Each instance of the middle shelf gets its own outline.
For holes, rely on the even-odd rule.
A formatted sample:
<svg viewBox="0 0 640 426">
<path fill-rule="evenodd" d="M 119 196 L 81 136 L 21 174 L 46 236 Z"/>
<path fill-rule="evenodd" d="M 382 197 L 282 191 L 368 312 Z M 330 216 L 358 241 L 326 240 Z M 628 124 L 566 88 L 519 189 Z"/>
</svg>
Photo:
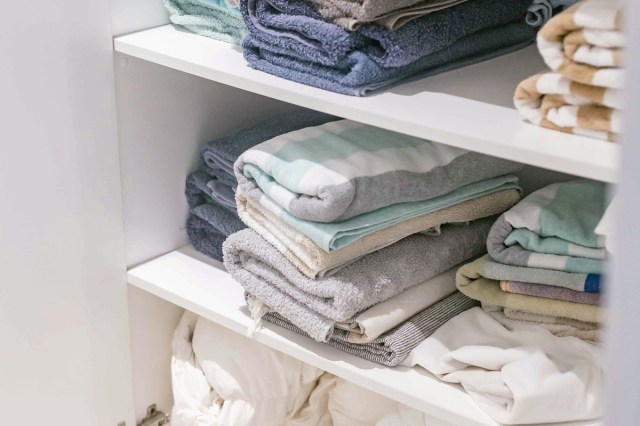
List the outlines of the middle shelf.
<svg viewBox="0 0 640 426">
<path fill-rule="evenodd" d="M 128 280 L 130 284 L 241 334 L 250 336 L 257 341 L 293 357 L 399 402 L 425 412 L 449 424 L 459 426 L 495 426 L 499 425 L 480 409 L 462 387 L 442 382 L 421 368 L 410 369 L 405 367 L 385 367 L 351 355 L 324 344 L 268 323 L 260 330 L 253 332 L 254 324 L 246 307 L 242 287 L 231 278 L 220 263 L 197 252 L 189 245 L 131 269 L 128 273 Z M 562 423 L 566 426 L 596 426 L 602 424 L 598 421 Z"/>
<path fill-rule="evenodd" d="M 181 30 L 171 25 L 159 27 L 116 38 L 113 45 L 116 51 L 213 81 L 297 105 L 336 115 L 371 125 L 531 165 L 606 182 L 616 182 L 621 146 L 607 142 L 545 129 L 525 123 L 520 115 L 512 106 L 512 98 L 517 82 L 545 68 L 534 46 L 482 63 L 402 85 L 372 96 L 360 98 L 338 94 L 293 82 L 251 69 L 245 62 L 240 48 Z"/>
</svg>

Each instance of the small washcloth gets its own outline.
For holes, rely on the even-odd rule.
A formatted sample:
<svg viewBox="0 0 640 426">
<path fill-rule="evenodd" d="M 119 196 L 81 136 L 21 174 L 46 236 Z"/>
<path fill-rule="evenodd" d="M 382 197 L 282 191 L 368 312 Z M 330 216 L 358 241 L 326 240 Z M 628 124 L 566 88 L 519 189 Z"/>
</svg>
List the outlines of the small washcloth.
<svg viewBox="0 0 640 426">
<path fill-rule="evenodd" d="M 560 337 L 572 336 L 584 340 L 594 342 L 601 342 L 602 336 L 602 332 L 600 324 L 594 323 L 588 323 L 575 320 L 544 315 L 540 315 L 518 310 L 483 304 L 481 308 L 494 319 L 510 330 L 518 330 L 535 328 L 540 327 L 545 329 L 554 335 Z"/>
<path fill-rule="evenodd" d="M 502 290 L 509 293 L 523 294 L 533 296 L 551 299 L 568 301 L 578 303 L 593 305 L 599 305 L 602 301 L 599 293 L 589 293 L 571 290 L 566 288 L 537 284 L 527 283 L 515 281 L 509 281 L 501 280 L 500 285 Z"/>
<path fill-rule="evenodd" d="M 493 218 L 477 220 L 466 226 L 444 226 L 439 236 L 416 234 L 368 255 L 345 267 L 331 277 L 312 280 L 302 273 L 274 247 L 252 230 L 248 229 L 235 233 L 226 240 L 223 246 L 225 266 L 233 278 L 241 284 L 247 292 L 302 329 L 318 341 L 326 341 L 331 335 L 337 322 L 346 322 L 365 309 L 390 298 L 441 273 L 466 260 L 481 254 Z"/>
<path fill-rule="evenodd" d="M 342 221 L 395 204 L 429 200 L 449 193 L 466 185 L 517 171 L 522 165 L 510 161 L 406 135 L 348 120 L 340 120 L 283 134 L 250 148 L 240 156 L 234 166 L 239 188 L 248 198 L 258 202 L 265 196 L 292 216 L 304 220 L 329 223 Z"/>
<path fill-rule="evenodd" d="M 624 84 L 623 51 L 625 40 L 622 26 L 624 19 L 623 8 L 626 2 L 622 0 L 583 0 L 551 19 L 539 32 L 537 38 L 538 48 L 546 64 L 554 71 L 558 72 L 573 81 L 588 85 L 622 90 Z"/>
<path fill-rule="evenodd" d="M 556 337 L 540 327 L 511 331 L 499 324 L 480 308 L 473 308 L 453 318 L 412 351 L 403 364 L 412 367 L 418 364 L 447 383 L 459 383 L 481 408 L 499 424 L 516 425 L 530 424 L 534 425 L 570 421 L 596 419 L 602 415 L 604 378 L 603 366 L 603 349 L 598 346 L 573 337 Z"/>
<path fill-rule="evenodd" d="M 553 184 L 532 193 L 500 217 L 494 225 L 487 240 L 488 253 L 497 262 L 509 265 L 556 270 L 579 273 L 602 273 L 605 267 L 606 251 L 603 238 L 598 236 L 594 231 L 606 208 L 606 185 L 600 182 L 585 180 Z"/>
<path fill-rule="evenodd" d="M 246 26 L 242 20 L 240 13 L 237 7 L 231 7 L 225 0 L 163 0 L 164 5 L 169 13 L 169 18 L 172 23 L 184 27 L 197 34 L 225 42 L 235 44 L 239 44 L 242 39 L 246 34 Z"/>
<path fill-rule="evenodd" d="M 570 80 L 558 72 L 546 72 L 531 77 L 518 84 L 514 97 L 514 103 L 519 112 L 529 121 L 534 124 L 559 131 L 613 141 L 622 129 L 622 112 L 623 90 L 588 85 Z"/>
<path fill-rule="evenodd" d="M 250 33 L 243 43 L 245 58 L 254 68 L 298 82 L 349 95 L 361 96 L 394 84 L 403 79 L 435 74 L 466 66 L 520 49 L 535 40 L 535 30 L 524 22 L 530 0 L 513 0 L 498 8 L 489 0 L 469 0 L 455 7 L 448 8 L 413 20 L 394 32 L 374 24 L 363 25 L 354 32 L 350 32 L 336 25 L 326 22 L 313 6 L 302 0 L 241 0 L 241 10 Z"/>
<path fill-rule="evenodd" d="M 191 210 L 187 223 L 187 234 L 191 243 L 195 249 L 217 260 L 222 261 L 222 246 L 225 239 L 230 235 L 246 227 L 236 214 L 219 205 L 212 203 L 208 203 L 196 207 Z"/>
<path fill-rule="evenodd" d="M 465 223 L 473 220 L 498 214 L 512 206 L 519 200 L 519 189 L 505 189 L 463 202 L 440 210 L 403 221 L 371 233 L 342 248 L 329 252 L 325 251 L 304 234 L 298 231 L 260 205 L 250 202 L 241 191 L 237 193 L 238 214 L 243 221 L 277 249 L 302 272 L 310 278 L 330 276 L 338 270 L 365 255 L 380 249 L 418 232 L 437 234 L 442 224 L 451 223 Z"/>
<path fill-rule="evenodd" d="M 368 343 L 359 344 L 348 342 L 348 332 L 336 329 L 326 343 L 338 349 L 367 360 L 388 366 L 396 366 L 406 359 L 409 353 L 450 319 L 463 312 L 477 306 L 477 302 L 464 296 L 459 291 L 449 296 L 420 312 L 398 326 Z M 265 316 L 265 320 L 272 322 L 282 327 L 303 335 L 308 335 L 304 331 L 297 327 L 277 313 L 270 313 Z"/>
<path fill-rule="evenodd" d="M 398 0 L 394 1 L 384 0 L 310 0 L 324 19 L 346 29 L 353 31 L 363 24 L 372 22 L 385 27 L 389 30 L 395 31 L 410 21 L 425 15 L 460 4 L 467 0 Z"/>
<path fill-rule="evenodd" d="M 507 293 L 501 290 L 499 281 L 487 278 L 484 274 L 487 255 L 459 268 L 456 278 L 457 288 L 466 295 L 485 304 L 523 311 L 539 315 L 566 318 L 589 323 L 602 323 L 604 311 L 600 306 L 588 305 L 560 300 L 555 300 L 520 294 Z"/>
</svg>

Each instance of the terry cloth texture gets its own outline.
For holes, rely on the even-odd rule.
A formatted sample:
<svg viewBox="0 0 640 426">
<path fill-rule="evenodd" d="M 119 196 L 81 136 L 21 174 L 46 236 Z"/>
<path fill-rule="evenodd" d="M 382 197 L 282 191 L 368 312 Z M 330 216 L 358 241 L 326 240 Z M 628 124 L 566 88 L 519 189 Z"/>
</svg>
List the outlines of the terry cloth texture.
<svg viewBox="0 0 640 426">
<path fill-rule="evenodd" d="M 351 31 L 357 29 L 361 24 L 372 22 L 385 27 L 389 30 L 395 31 L 413 19 L 459 4 L 467 0 L 398 0 L 394 1 L 382 0 L 310 0 L 324 19 Z"/>
<path fill-rule="evenodd" d="M 489 59 L 524 47 L 534 39 L 535 31 L 524 20 L 530 0 L 513 0 L 499 8 L 493 7 L 490 0 L 469 0 L 456 7 L 450 8 L 413 20 L 394 32 L 373 24 L 363 25 L 353 33 L 325 21 L 312 5 L 300 0 L 241 0 L 241 10 L 250 33 L 243 43 L 245 57 L 252 67 L 292 80 L 341 93 L 361 96 L 369 92 L 395 83 L 404 78 L 439 73 Z"/>
<path fill-rule="evenodd" d="M 310 278 L 329 276 L 338 270 L 365 255 L 387 246 L 415 233 L 422 232 L 437 234 L 442 224 L 451 223 L 465 223 L 469 221 L 498 214 L 514 205 L 519 200 L 519 189 L 507 189 L 473 199 L 392 225 L 374 232 L 342 248 L 327 253 L 307 236 L 297 231 L 282 220 L 265 209 L 247 200 L 241 192 L 237 193 L 238 213 L 243 221 L 277 249 L 302 272 Z"/>
<path fill-rule="evenodd" d="M 477 302 L 464 296 L 459 291 L 427 308 L 395 328 L 368 343 L 360 344 L 350 343 L 347 338 L 348 332 L 336 328 L 326 343 L 343 351 L 367 360 L 388 366 L 395 366 L 401 363 L 411 351 L 450 319 L 463 312 L 476 306 Z M 264 318 L 268 321 L 303 335 L 308 334 L 277 313 L 268 313 Z"/>
<path fill-rule="evenodd" d="M 233 233 L 245 228 L 245 226 L 238 218 L 235 214 L 218 205 L 212 204 L 206 204 L 192 209 L 187 221 L 187 234 L 190 241 L 195 249 L 217 260 L 222 261 L 222 245 L 225 239 Z"/>
<path fill-rule="evenodd" d="M 514 172 L 521 168 L 520 164 L 359 123 L 349 120 L 341 120 L 280 135 L 247 150 L 238 159 L 234 166 L 239 188 L 250 198 L 257 201 L 265 195 L 293 216 L 305 220 L 320 222 L 340 222 L 394 204 L 427 200 L 443 195 L 468 184 Z"/>
<path fill-rule="evenodd" d="M 601 342 L 601 328 L 599 324 L 595 323 L 588 323 L 575 320 L 549 316 L 533 314 L 528 312 L 511 309 L 506 309 L 501 307 L 483 304 L 482 307 L 490 316 L 510 330 L 514 330 L 525 329 L 533 327 L 540 327 L 544 328 L 553 334 L 560 337 L 572 336 L 588 341 L 597 342 Z"/>
<path fill-rule="evenodd" d="M 164 5 L 169 13 L 169 18 L 172 23 L 184 27 L 197 34 L 225 42 L 235 44 L 239 44 L 242 39 L 246 34 L 246 26 L 243 21 L 237 7 L 231 7 L 228 3 L 223 0 L 163 0 Z"/>
<path fill-rule="evenodd" d="M 520 294 L 508 293 L 501 290 L 499 281 L 490 279 L 483 275 L 485 269 L 486 255 L 460 268 L 457 273 L 456 280 L 457 288 L 466 295 L 485 304 L 523 311 L 539 315 L 572 319 L 589 323 L 602 323 L 604 310 L 600 306 L 589 305 L 561 300 L 554 300 Z"/>
<path fill-rule="evenodd" d="M 249 294 L 302 329 L 319 342 L 329 340 L 336 322 L 347 322 L 363 310 L 392 297 L 443 272 L 464 261 L 482 253 L 485 238 L 493 218 L 477 220 L 467 226 L 449 226 L 444 228 L 439 236 L 415 234 L 387 247 L 363 257 L 330 277 L 313 280 L 304 275 L 275 248 L 251 229 L 246 229 L 232 235 L 223 243 L 224 263 L 231 276 L 239 282 Z"/>
<path fill-rule="evenodd" d="M 550 299 L 563 300 L 578 303 L 593 305 L 600 305 L 601 299 L 599 294 L 580 292 L 560 287 L 556 287 L 547 285 L 534 284 L 515 281 L 508 281 L 502 280 L 500 284 L 502 290 L 509 293 L 513 293 L 522 294 Z"/>
<path fill-rule="evenodd" d="M 445 382 L 460 383 L 466 391 L 487 414 L 501 424 L 541 424 L 599 418 L 603 413 L 602 398 L 604 380 L 602 347 L 571 337 L 557 337 L 540 328 L 510 331 L 491 318 L 481 308 L 473 308 L 452 319 L 429 337 L 411 353 L 403 364 L 409 366 L 420 365 Z"/>
<path fill-rule="evenodd" d="M 347 331 L 345 338 L 348 342 L 357 344 L 368 343 L 432 305 L 456 291 L 455 278 L 457 266 L 450 270 L 404 291 L 398 295 L 377 304 L 360 313 L 350 321 L 336 324 L 336 328 Z"/>
<path fill-rule="evenodd" d="M 535 124 L 561 131 L 614 141 L 620 132 L 621 112 L 621 91 L 624 82 L 623 53 L 625 42 L 622 26 L 624 19 L 623 7 L 625 2 L 621 0 L 584 0 L 551 19 L 538 33 L 537 42 L 541 55 L 552 72 L 535 76 L 522 82 L 515 91 L 515 105 L 527 120 Z"/>
<path fill-rule="evenodd" d="M 602 217 L 606 207 L 606 184 L 585 180 L 578 180 L 570 182 L 553 184 L 532 193 L 500 217 L 493 226 L 487 241 L 488 254 L 497 262 L 510 265 L 582 273 L 602 273 L 605 266 L 606 251 L 603 238 L 595 234 L 595 228 Z"/>
</svg>

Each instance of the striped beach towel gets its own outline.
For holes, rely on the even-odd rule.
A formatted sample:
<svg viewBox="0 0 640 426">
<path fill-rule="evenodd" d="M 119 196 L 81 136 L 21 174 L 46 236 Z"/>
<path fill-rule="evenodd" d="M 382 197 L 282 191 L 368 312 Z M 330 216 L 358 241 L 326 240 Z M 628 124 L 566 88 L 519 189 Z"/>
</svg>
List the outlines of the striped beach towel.
<svg viewBox="0 0 640 426">
<path fill-rule="evenodd" d="M 606 187 L 603 183 L 585 180 L 579 180 L 570 182 L 553 184 L 534 192 L 501 216 L 493 226 L 487 240 L 487 248 L 490 256 L 497 262 L 509 265 L 582 273 L 602 273 L 607 255 L 603 237 L 598 236 L 594 231 L 606 208 Z"/>
<path fill-rule="evenodd" d="M 240 156 L 234 167 L 240 190 L 249 198 L 257 201 L 266 196 L 274 203 L 296 218 L 319 222 L 338 222 L 391 205 L 433 199 L 466 185 L 513 172 L 521 168 L 517 163 L 405 135 L 347 120 L 341 120 L 288 133 L 271 139 L 248 150 Z"/>
<path fill-rule="evenodd" d="M 527 119 L 535 124 L 557 130 L 613 141 L 620 132 L 621 110 L 621 92 L 624 82 L 623 53 L 625 42 L 622 26 L 624 0 L 583 0 L 550 20 L 538 33 L 537 43 L 541 56 L 552 71 L 526 79 L 517 87 L 515 95 L 515 105 Z"/>
</svg>

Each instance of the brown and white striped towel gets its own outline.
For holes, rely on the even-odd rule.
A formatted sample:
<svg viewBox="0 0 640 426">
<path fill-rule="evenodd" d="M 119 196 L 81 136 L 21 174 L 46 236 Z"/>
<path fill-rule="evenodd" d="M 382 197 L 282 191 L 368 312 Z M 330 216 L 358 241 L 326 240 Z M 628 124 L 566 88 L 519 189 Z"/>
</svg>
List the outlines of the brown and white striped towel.
<svg viewBox="0 0 640 426">
<path fill-rule="evenodd" d="M 608 140 L 613 140 L 620 131 L 621 111 L 621 89 L 624 83 L 623 50 L 625 42 L 622 26 L 624 0 L 583 0 L 550 20 L 540 31 L 537 38 L 538 49 L 551 71 L 534 76 L 520 83 L 514 96 L 517 109 L 532 123 L 557 130 Z"/>
</svg>

